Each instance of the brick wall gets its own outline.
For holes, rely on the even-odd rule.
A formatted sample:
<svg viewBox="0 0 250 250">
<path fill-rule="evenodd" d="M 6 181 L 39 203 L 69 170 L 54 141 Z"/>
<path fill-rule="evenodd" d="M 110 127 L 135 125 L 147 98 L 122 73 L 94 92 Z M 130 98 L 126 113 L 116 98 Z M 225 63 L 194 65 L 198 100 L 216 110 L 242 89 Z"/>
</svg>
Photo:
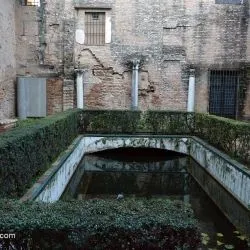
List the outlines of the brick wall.
<svg viewBox="0 0 250 250">
<path fill-rule="evenodd" d="M 63 110 L 63 105 L 62 107 L 63 101 L 63 80 L 60 78 L 51 78 L 47 80 L 47 114 L 50 115 L 58 112 L 62 112 Z"/>
<path fill-rule="evenodd" d="M 152 108 L 185 110 L 187 105 L 188 77 L 189 68 L 193 66 L 196 70 L 196 111 L 207 112 L 209 103 L 209 92 L 208 69 L 240 69 L 247 61 L 246 51 L 247 47 L 248 25 L 248 5 L 217 4 L 213 1 L 199 1 L 195 0 L 185 1 L 160 1 L 150 0 L 144 1 L 140 0 L 136 1 L 123 0 L 109 1 L 89 1 L 78 1 L 78 7 L 107 6 L 112 8 L 105 11 L 107 15 L 111 13 L 112 27 L 112 42 L 103 46 L 87 46 L 79 42 L 75 42 L 75 55 L 74 60 L 75 68 L 87 68 L 89 77 L 85 84 L 84 94 L 85 104 L 90 107 L 121 108 L 129 108 L 131 104 L 131 69 L 124 66 L 126 62 L 134 57 L 140 57 L 144 59 L 144 64 L 140 74 L 139 93 L 139 106 L 142 110 Z M 75 9 L 71 6 L 66 12 L 75 12 L 76 29 L 84 31 L 84 8 Z"/>
<path fill-rule="evenodd" d="M 250 47 L 246 40 L 250 37 L 249 18 L 249 1 L 244 1 L 244 4 L 217 4 L 210 0 L 192 0 L 186 1 L 160 0 L 51 0 L 42 5 L 40 9 L 36 7 L 22 7 L 16 8 L 16 32 L 8 33 L 9 38 L 13 43 L 3 45 L 6 51 L 15 51 L 15 36 L 17 40 L 16 54 L 18 75 L 26 75 L 48 77 L 48 114 L 76 106 L 75 69 L 84 69 L 84 105 L 91 108 L 109 108 L 118 109 L 131 107 L 131 60 L 135 58 L 143 61 L 139 76 L 139 108 L 143 110 L 148 109 L 169 109 L 186 110 L 187 106 L 189 68 L 196 68 L 196 111 L 207 112 L 209 104 L 209 86 L 208 73 L 209 69 L 242 69 L 249 63 L 249 55 Z M 104 46 L 86 46 L 84 42 L 85 14 L 86 9 L 94 11 L 103 11 L 106 15 L 106 42 Z M 1 78 L 0 99 L 5 100 L 0 103 L 7 116 L 14 115 L 14 89 L 13 78 L 16 72 L 14 53 L 7 53 L 9 62 L 5 72 L 6 78 Z M 244 116 L 250 116 L 249 105 L 249 89 L 244 102 Z M 12 13 L 15 0 L 8 2 L 3 13 Z M 7 14 L 4 14 L 6 24 L 4 33 L 14 25 L 12 21 L 7 21 Z M 111 42 L 108 40 L 111 31 Z M 111 30 L 108 29 L 111 21 Z"/>
</svg>

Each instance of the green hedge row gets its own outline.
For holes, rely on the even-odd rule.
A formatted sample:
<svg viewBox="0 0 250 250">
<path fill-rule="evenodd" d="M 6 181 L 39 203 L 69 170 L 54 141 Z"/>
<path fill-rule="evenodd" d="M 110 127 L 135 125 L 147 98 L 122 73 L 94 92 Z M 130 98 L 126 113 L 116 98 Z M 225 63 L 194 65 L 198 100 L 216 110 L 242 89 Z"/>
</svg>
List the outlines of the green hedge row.
<svg viewBox="0 0 250 250">
<path fill-rule="evenodd" d="M 205 114 L 201 114 L 197 113 L 195 116 L 196 135 L 203 139 L 207 141 L 211 144 L 225 152 L 235 159 L 240 161 L 245 164 L 250 164 L 250 123 L 238 121 L 226 118 Z"/>
<path fill-rule="evenodd" d="M 250 124 L 206 114 L 191 113 L 176 111 L 149 111 L 145 112 L 137 111 L 111 110 L 74 110 L 41 119 L 36 119 L 18 122 L 17 128 L 5 133 L 0 134 L 0 197 L 17 197 L 23 194 L 37 176 L 43 173 L 46 169 L 61 152 L 65 150 L 78 133 L 78 129 L 84 133 L 134 134 L 135 133 L 196 135 L 245 164 L 250 164 Z"/>
<path fill-rule="evenodd" d="M 195 133 L 194 132 L 194 113 L 191 113 L 179 111 L 148 111 L 143 114 L 144 126 L 145 131 L 156 134 L 168 134 L 173 135 L 186 134 L 186 135 Z"/>
<path fill-rule="evenodd" d="M 12 241 L 12 246 L 23 246 L 25 250 L 25 241 L 33 249 L 124 249 L 197 249 L 201 242 L 196 221 L 192 210 L 189 205 L 179 201 L 172 201 L 165 199 L 126 199 L 119 201 L 115 199 L 111 200 L 103 200 L 93 199 L 93 200 L 62 202 L 60 201 L 52 204 L 38 203 L 21 203 L 16 201 L 6 200 L 0 200 L 0 232 L 15 232 L 17 235 L 16 239 Z"/>
<path fill-rule="evenodd" d="M 141 122 L 141 111 L 117 110 L 85 110 L 81 112 L 80 127 L 80 131 L 84 133 L 102 133 L 107 134 L 114 133 L 112 134 L 119 133 L 123 133 L 132 134 L 137 132 Z"/>
<path fill-rule="evenodd" d="M 84 110 L 81 114 L 80 131 L 84 133 L 132 134 L 139 133 L 171 135 L 196 135 L 233 157 L 245 164 L 250 164 L 250 123 L 237 121 L 234 120 L 207 114 L 192 113 L 177 111 L 149 111 L 143 112 L 139 111 L 109 110 Z"/>
<path fill-rule="evenodd" d="M 190 113 L 178 111 L 150 111 L 144 112 L 140 111 L 118 110 L 84 110 L 81 114 L 81 126 L 80 131 L 84 133 L 105 133 L 109 134 L 111 133 L 115 134 L 119 133 L 126 134 L 142 133 L 165 134 L 189 134 L 194 132 L 194 113 Z"/>
<path fill-rule="evenodd" d="M 7 132 L 0 134 L 0 197 L 20 197 L 30 185 L 38 175 L 42 174 L 61 152 L 67 148 L 78 133 L 78 126 L 79 110 L 73 110 L 44 118 L 18 122 L 17 127 Z"/>
</svg>

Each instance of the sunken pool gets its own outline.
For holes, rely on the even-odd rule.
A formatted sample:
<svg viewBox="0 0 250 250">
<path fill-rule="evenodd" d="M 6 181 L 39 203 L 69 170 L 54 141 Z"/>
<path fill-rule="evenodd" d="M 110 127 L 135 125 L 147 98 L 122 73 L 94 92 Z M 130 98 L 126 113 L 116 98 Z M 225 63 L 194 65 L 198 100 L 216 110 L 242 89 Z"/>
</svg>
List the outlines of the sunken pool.
<svg viewBox="0 0 250 250">
<path fill-rule="evenodd" d="M 121 148 L 119 149 L 107 150 L 92 154 L 85 155 L 79 165 L 60 199 L 68 201 L 74 199 L 110 198 L 117 199 L 118 195 L 123 198 L 130 197 L 145 197 L 149 198 L 156 197 L 181 200 L 191 205 L 196 217 L 199 221 L 199 226 L 203 236 L 204 247 L 223 249 L 248 249 L 248 244 L 243 234 L 250 234 L 250 219 L 249 210 L 243 206 L 228 193 L 222 186 L 191 158 L 184 155 L 169 151 L 157 149 L 145 148 Z"/>
</svg>

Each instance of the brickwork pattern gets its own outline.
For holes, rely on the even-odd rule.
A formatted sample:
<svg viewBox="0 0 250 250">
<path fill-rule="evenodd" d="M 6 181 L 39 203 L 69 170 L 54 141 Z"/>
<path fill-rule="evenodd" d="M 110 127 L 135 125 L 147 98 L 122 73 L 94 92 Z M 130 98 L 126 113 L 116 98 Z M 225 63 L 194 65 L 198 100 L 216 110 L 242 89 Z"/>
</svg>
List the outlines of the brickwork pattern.
<svg viewBox="0 0 250 250">
<path fill-rule="evenodd" d="M 47 80 L 47 114 L 49 115 L 54 114 L 58 112 L 62 112 L 63 94 L 63 80 L 59 78 L 51 78 Z"/>
<path fill-rule="evenodd" d="M 14 0 L 10 0 L 4 8 L 5 28 L 10 30 L 15 28 L 17 32 L 8 33 L 9 38 L 13 43 L 0 42 L 6 51 L 15 51 L 15 38 L 17 43 L 16 49 L 17 71 L 15 67 L 15 53 L 8 53 L 7 64 L 4 77 L 0 77 L 1 84 L 0 89 L 1 113 L 4 109 L 7 116 L 14 116 L 15 94 L 13 79 L 16 74 L 48 77 L 51 86 L 55 83 L 55 89 L 48 96 L 48 113 L 75 107 L 76 103 L 75 69 L 82 69 L 86 71 L 84 78 L 84 106 L 91 108 L 98 108 L 129 109 L 131 105 L 131 81 L 132 71 L 130 62 L 134 59 L 140 59 L 142 63 L 139 76 L 139 109 L 163 109 L 186 110 L 187 104 L 189 69 L 194 67 L 196 74 L 196 111 L 207 112 L 209 104 L 209 87 L 208 70 L 213 69 L 240 69 L 249 63 L 249 56 L 250 46 L 247 40 L 250 36 L 249 19 L 249 1 L 244 1 L 244 4 L 217 4 L 213 1 L 207 0 L 192 0 L 186 1 L 164 0 L 48 0 L 40 9 L 16 6 L 16 24 L 7 17 L 8 13 L 14 17 Z M 106 17 L 111 17 L 111 43 L 107 43 L 103 46 L 87 46 L 76 40 L 76 29 L 80 34 L 84 34 L 84 15 L 86 9 L 106 11 Z M 248 87 L 243 114 L 250 117 L 249 100 L 249 86 Z M 44 35 L 39 28 L 41 21 L 44 25 Z M 56 78 L 64 79 L 62 83 L 54 82 Z M 41 45 L 41 35 L 45 36 Z M 0 60 L 0 66 L 6 62 Z M 0 31 L 6 34 L 7 30 Z"/>
</svg>

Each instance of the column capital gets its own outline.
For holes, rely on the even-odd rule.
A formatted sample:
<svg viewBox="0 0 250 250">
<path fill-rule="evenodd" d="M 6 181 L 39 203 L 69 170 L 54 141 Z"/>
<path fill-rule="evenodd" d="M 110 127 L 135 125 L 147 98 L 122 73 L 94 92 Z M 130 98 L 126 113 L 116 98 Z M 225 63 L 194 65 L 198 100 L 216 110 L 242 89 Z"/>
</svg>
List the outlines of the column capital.
<svg viewBox="0 0 250 250">
<path fill-rule="evenodd" d="M 139 69 L 140 61 L 139 59 L 133 59 L 132 61 L 133 65 L 133 69 L 139 70 L 137 69 Z"/>
<path fill-rule="evenodd" d="M 74 70 L 76 74 L 82 74 L 88 70 L 86 69 L 76 69 Z"/>
<path fill-rule="evenodd" d="M 137 65 L 140 64 L 140 60 L 138 59 L 133 59 L 132 61 L 133 65 Z"/>
<path fill-rule="evenodd" d="M 189 71 L 189 75 L 194 77 L 195 75 L 195 69 L 191 68 Z"/>
</svg>

